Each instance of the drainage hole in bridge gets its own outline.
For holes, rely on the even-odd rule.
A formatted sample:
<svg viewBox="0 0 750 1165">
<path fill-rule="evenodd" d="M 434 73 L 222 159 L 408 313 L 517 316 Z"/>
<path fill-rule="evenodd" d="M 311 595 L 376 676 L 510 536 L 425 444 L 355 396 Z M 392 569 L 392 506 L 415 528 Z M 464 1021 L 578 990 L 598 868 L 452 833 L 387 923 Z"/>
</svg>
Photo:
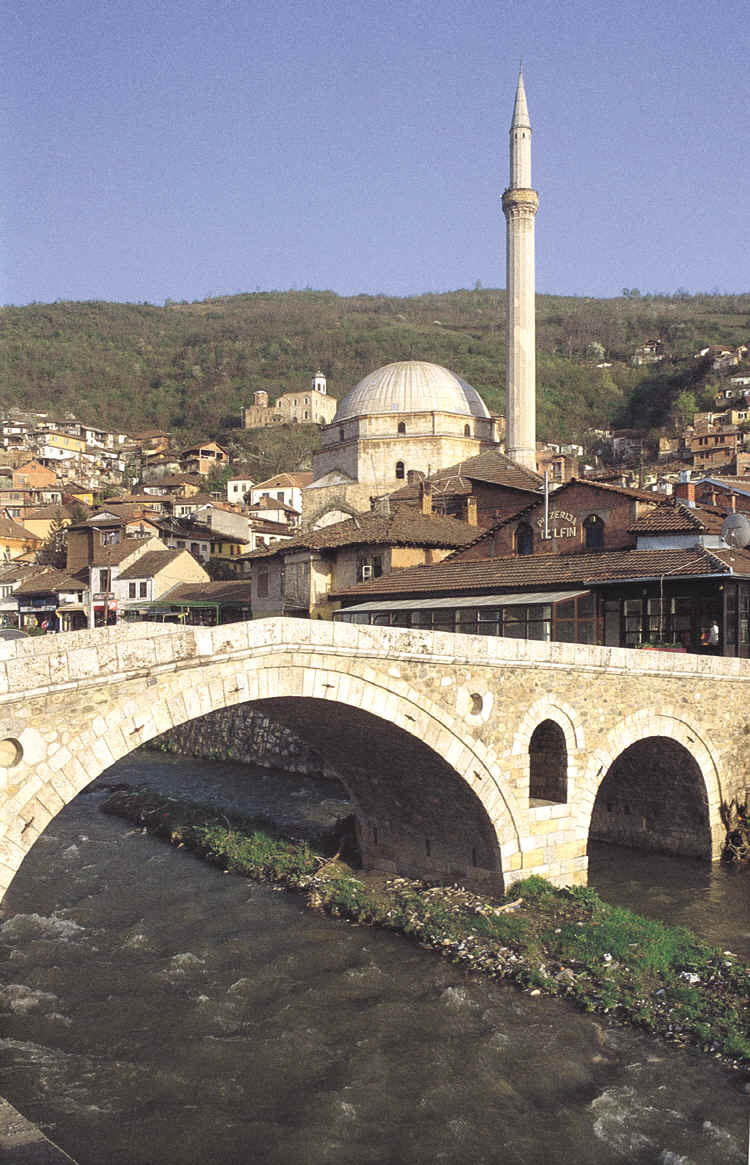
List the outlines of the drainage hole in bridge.
<svg viewBox="0 0 750 1165">
<path fill-rule="evenodd" d="M 11 738 L 7 738 L 0 741 L 0 767 L 9 768 L 16 766 L 21 761 L 23 754 L 23 749 L 19 741 Z"/>
</svg>

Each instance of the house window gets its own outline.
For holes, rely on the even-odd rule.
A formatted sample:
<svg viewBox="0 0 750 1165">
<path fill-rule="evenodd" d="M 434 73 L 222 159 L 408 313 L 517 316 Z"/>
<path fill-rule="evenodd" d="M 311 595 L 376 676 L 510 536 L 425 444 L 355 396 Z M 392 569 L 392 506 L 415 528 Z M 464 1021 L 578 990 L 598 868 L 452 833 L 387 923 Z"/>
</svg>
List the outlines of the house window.
<svg viewBox="0 0 750 1165">
<path fill-rule="evenodd" d="M 625 647 L 639 648 L 643 640 L 643 603 L 641 599 L 625 599 L 624 604 L 625 638 Z"/>
<path fill-rule="evenodd" d="M 596 608 L 593 596 L 590 592 L 574 598 L 563 600 L 555 604 L 554 611 L 555 620 L 553 637 L 555 641 L 585 643 L 596 643 Z M 619 645 L 619 604 L 617 610 L 617 645 Z"/>
<path fill-rule="evenodd" d="M 381 555 L 359 558 L 357 564 L 357 581 L 364 581 L 381 576 L 383 572 L 382 557 Z"/>
<path fill-rule="evenodd" d="M 139 598 L 147 598 L 148 585 L 147 581 L 144 580 L 139 583 Z"/>
<path fill-rule="evenodd" d="M 129 582 L 128 587 L 128 597 L 133 600 L 136 596 L 136 586 L 135 582 Z"/>
<path fill-rule="evenodd" d="M 405 466 L 403 461 L 397 461 L 395 468 L 395 475 L 396 479 L 400 480 L 404 479 L 405 475 Z"/>
<path fill-rule="evenodd" d="M 471 432 L 470 425 L 465 423 L 464 428 L 464 435 L 465 437 L 469 437 L 471 436 Z"/>
<path fill-rule="evenodd" d="M 406 434 L 406 425 L 403 421 L 398 423 L 397 430 L 398 434 Z"/>
<path fill-rule="evenodd" d="M 585 543 L 585 548 L 591 550 L 604 548 L 604 538 L 605 522 L 596 514 L 591 514 L 586 517 L 583 524 Z"/>
<path fill-rule="evenodd" d="M 533 553 L 533 531 L 530 525 L 525 522 L 521 522 L 516 528 L 514 536 L 514 545 L 515 553 L 519 555 L 528 555 Z"/>
<path fill-rule="evenodd" d="M 99 570 L 99 591 L 103 593 L 109 591 L 110 585 L 110 570 Z"/>
<path fill-rule="evenodd" d="M 263 569 L 258 572 L 257 585 L 258 597 L 267 597 L 269 593 L 269 574 L 268 569 Z"/>
</svg>

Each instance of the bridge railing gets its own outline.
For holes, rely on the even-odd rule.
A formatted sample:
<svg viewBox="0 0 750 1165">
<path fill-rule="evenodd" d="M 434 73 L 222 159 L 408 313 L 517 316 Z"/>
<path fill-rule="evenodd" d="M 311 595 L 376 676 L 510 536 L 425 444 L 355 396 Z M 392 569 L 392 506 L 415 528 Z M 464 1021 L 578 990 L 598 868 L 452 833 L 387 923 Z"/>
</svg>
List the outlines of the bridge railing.
<svg viewBox="0 0 750 1165">
<path fill-rule="evenodd" d="M 574 672 L 603 671 L 633 675 L 668 675 L 691 681 L 710 679 L 750 681 L 750 661 L 736 658 L 648 652 L 608 647 L 465 635 L 419 629 L 384 628 L 287 618 L 272 618 L 212 627 L 184 627 L 171 624 L 141 623 L 0 642 L 0 700 L 7 701 L 31 693 L 185 666 L 193 659 L 204 661 L 279 651 L 300 651 L 323 659 L 328 655 L 348 656 L 353 659 L 402 660 L 448 665 L 497 668 L 536 667 Z"/>
</svg>

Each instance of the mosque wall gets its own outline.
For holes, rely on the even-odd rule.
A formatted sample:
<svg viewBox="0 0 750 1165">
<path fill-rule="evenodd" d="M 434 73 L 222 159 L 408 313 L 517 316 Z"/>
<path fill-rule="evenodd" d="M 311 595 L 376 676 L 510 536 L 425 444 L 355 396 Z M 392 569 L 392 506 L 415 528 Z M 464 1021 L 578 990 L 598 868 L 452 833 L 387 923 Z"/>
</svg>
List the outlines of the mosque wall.
<svg viewBox="0 0 750 1165">
<path fill-rule="evenodd" d="M 314 471 L 316 479 L 335 470 L 342 471 L 356 481 L 370 483 L 370 492 L 381 493 L 399 488 L 407 479 L 409 470 L 416 470 L 426 475 L 475 456 L 491 444 L 471 437 L 446 434 L 428 434 L 410 433 L 402 435 L 390 434 L 384 437 L 369 437 L 358 441 L 319 450 L 314 456 Z M 402 468 L 400 475 L 397 468 L 399 464 Z"/>
<path fill-rule="evenodd" d="M 468 436 L 479 441 L 496 443 L 495 422 L 490 418 L 439 412 L 425 411 L 417 413 L 394 413 L 365 415 L 340 421 L 326 426 L 321 435 L 321 448 L 340 448 L 350 442 L 361 438 L 386 437 L 397 439 L 410 435 L 442 437 L 447 436 Z"/>
</svg>

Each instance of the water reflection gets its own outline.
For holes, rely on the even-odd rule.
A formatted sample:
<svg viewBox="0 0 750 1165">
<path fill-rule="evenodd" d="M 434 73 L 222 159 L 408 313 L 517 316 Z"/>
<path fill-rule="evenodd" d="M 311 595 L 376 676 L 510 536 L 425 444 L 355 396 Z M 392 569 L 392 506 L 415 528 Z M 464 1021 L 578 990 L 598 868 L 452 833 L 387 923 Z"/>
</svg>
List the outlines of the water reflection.
<svg viewBox="0 0 750 1165">
<path fill-rule="evenodd" d="M 741 867 L 645 852 L 601 843 L 592 843 L 589 848 L 589 882 L 607 901 L 659 919 L 670 924 L 687 926 L 708 941 L 729 949 L 750 961 L 750 871 Z"/>
</svg>

